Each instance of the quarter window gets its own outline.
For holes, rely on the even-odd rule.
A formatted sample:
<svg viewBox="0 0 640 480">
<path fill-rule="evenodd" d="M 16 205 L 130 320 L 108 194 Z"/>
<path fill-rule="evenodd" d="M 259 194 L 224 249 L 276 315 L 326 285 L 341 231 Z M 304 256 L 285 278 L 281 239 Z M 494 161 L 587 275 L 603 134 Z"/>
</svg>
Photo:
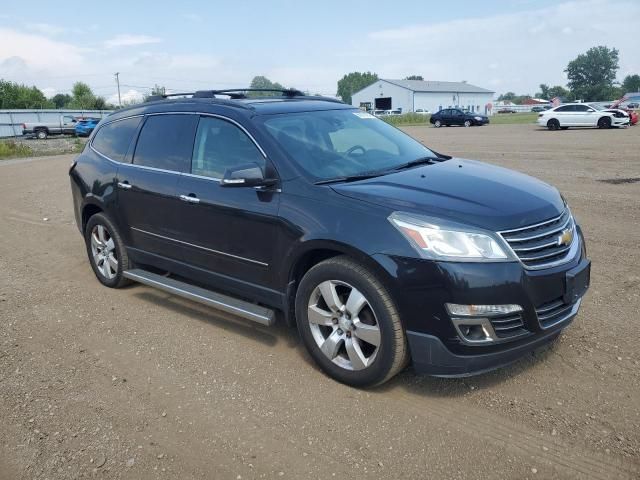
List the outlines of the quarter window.
<svg viewBox="0 0 640 480">
<path fill-rule="evenodd" d="M 197 115 L 177 114 L 168 115 L 154 115 L 147 118 L 141 130 L 135 151 L 133 164 L 178 172 L 188 172 L 192 152 L 195 129 L 198 119 Z"/>
<path fill-rule="evenodd" d="M 123 162 L 130 144 L 141 120 L 141 117 L 132 117 L 125 119 L 112 122 L 101 127 L 92 141 L 92 145 L 94 149 L 103 155 L 115 161 Z"/>
<path fill-rule="evenodd" d="M 264 171 L 265 165 L 265 159 L 251 139 L 239 128 L 230 122 L 214 117 L 201 117 L 198 125 L 191 166 L 191 174 L 215 178 L 222 178 L 227 169 L 252 163 L 258 164 Z"/>
</svg>

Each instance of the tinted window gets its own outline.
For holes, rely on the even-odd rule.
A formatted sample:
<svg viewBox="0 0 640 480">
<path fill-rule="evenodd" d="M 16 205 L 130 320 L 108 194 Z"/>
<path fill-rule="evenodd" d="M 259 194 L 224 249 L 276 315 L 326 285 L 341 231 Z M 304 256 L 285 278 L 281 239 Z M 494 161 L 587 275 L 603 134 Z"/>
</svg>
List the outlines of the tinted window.
<svg viewBox="0 0 640 480">
<path fill-rule="evenodd" d="M 586 112 L 593 111 L 586 105 L 577 105 L 575 106 L 574 107 L 574 111 L 579 112 Z"/>
<path fill-rule="evenodd" d="M 571 105 L 566 105 L 568 106 L 563 106 L 559 107 L 554 111 L 558 112 L 567 112 L 574 111 Z"/>
<path fill-rule="evenodd" d="M 134 117 L 109 123 L 101 127 L 95 136 L 92 142 L 92 146 L 100 153 L 115 161 L 123 161 L 136 130 L 141 120 L 141 117 Z"/>
<path fill-rule="evenodd" d="M 264 171 L 265 159 L 254 143 L 242 130 L 232 123 L 214 117 L 203 117 L 199 120 L 191 165 L 191 173 L 214 178 L 222 178 L 227 169 L 256 162 Z"/>
<path fill-rule="evenodd" d="M 195 129 L 198 119 L 197 115 L 157 115 L 148 117 L 143 126 L 136 146 L 133 163 L 139 165 L 180 172 L 188 172 L 192 152 Z"/>
</svg>

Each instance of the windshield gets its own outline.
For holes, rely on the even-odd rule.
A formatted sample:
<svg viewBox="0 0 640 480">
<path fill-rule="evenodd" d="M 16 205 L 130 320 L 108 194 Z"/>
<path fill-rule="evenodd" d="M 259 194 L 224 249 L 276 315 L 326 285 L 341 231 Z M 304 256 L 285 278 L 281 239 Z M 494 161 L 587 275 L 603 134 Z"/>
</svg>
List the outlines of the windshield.
<svg viewBox="0 0 640 480">
<path fill-rule="evenodd" d="M 322 111 L 275 115 L 267 119 L 264 123 L 269 133 L 295 161 L 309 173 L 320 180 L 362 175 L 390 170 L 425 157 L 437 157 L 434 153 L 412 138 L 389 124 L 365 112 L 350 110 L 330 110 Z"/>
</svg>

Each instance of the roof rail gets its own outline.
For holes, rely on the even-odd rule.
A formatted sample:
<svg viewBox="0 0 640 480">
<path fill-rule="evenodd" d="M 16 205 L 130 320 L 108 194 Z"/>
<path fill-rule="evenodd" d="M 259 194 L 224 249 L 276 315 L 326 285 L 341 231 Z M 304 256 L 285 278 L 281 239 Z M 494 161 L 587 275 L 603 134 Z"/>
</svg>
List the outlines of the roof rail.
<svg viewBox="0 0 640 480">
<path fill-rule="evenodd" d="M 168 94 L 152 95 L 147 98 L 147 102 L 165 99 L 171 97 L 191 96 L 193 98 L 216 98 L 216 95 L 221 95 L 228 96 L 232 99 L 242 99 L 247 98 L 246 92 L 272 92 L 281 93 L 282 96 L 291 98 L 306 95 L 302 92 L 294 88 L 286 89 L 271 89 L 249 88 L 239 88 L 237 89 L 205 90 L 201 90 L 193 92 L 173 93 Z"/>
</svg>

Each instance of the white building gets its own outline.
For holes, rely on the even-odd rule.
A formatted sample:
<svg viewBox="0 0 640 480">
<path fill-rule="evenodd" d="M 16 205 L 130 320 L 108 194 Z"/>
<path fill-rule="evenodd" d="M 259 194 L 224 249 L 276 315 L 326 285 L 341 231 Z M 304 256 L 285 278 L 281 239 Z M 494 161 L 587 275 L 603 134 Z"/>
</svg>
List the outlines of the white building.
<svg viewBox="0 0 640 480">
<path fill-rule="evenodd" d="M 445 108 L 458 107 L 477 112 L 490 114 L 492 100 L 495 92 L 463 82 L 455 82 L 379 79 L 379 80 L 352 95 L 352 105 L 370 110 L 390 110 L 401 109 L 403 113 L 413 112 L 418 109 L 428 110 L 433 113 Z"/>
</svg>

